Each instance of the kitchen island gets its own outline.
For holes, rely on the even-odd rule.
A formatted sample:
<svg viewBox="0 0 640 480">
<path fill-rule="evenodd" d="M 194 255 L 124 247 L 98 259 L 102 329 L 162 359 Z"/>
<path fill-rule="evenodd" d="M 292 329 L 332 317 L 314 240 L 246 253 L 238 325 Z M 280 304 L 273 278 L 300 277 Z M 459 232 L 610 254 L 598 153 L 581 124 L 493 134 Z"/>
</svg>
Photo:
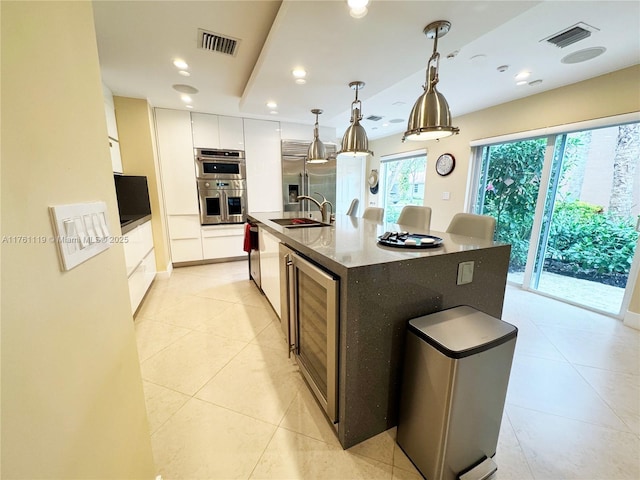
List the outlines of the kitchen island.
<svg viewBox="0 0 640 480">
<path fill-rule="evenodd" d="M 292 212 L 250 213 L 250 220 L 255 222 L 290 248 L 339 278 L 337 393 L 337 435 L 343 447 L 347 448 L 397 425 L 402 360 L 407 321 L 419 316 L 462 305 L 468 305 L 495 317 L 501 318 L 511 246 L 480 239 L 438 232 L 423 232 L 442 238 L 442 244 L 434 248 L 404 250 L 378 244 L 378 237 L 388 230 L 398 230 L 398 226 L 380 224 L 360 218 L 338 215 L 334 225 L 288 228 L 271 220 L 297 215 Z M 458 284 L 459 263 L 473 262 L 473 277 L 470 283 Z"/>
</svg>

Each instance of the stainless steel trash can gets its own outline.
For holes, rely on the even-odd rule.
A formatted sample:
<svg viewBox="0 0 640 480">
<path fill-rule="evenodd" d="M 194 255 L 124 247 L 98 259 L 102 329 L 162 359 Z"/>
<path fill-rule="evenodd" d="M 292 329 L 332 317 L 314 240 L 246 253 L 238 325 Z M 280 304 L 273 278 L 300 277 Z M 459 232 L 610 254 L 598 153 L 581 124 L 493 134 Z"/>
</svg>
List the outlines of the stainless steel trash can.
<svg viewBox="0 0 640 480">
<path fill-rule="evenodd" d="M 493 460 L 495 454 L 517 335 L 517 327 L 467 306 L 461 306 L 410 320 L 407 334 L 397 435 L 397 442 L 427 480 L 475 480 L 489 477 L 497 468 Z"/>
</svg>

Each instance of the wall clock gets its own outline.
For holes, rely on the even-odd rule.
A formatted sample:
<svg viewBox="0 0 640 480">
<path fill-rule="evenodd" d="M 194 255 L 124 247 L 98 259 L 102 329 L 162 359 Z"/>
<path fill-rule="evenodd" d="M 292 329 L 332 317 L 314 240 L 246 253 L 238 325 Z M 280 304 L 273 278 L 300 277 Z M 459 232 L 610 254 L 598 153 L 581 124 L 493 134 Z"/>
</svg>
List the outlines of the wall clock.
<svg viewBox="0 0 640 480">
<path fill-rule="evenodd" d="M 448 175 L 454 170 L 455 166 L 455 159 L 453 155 L 448 153 L 446 153 L 439 156 L 435 164 L 435 168 L 437 173 L 442 176 Z"/>
</svg>

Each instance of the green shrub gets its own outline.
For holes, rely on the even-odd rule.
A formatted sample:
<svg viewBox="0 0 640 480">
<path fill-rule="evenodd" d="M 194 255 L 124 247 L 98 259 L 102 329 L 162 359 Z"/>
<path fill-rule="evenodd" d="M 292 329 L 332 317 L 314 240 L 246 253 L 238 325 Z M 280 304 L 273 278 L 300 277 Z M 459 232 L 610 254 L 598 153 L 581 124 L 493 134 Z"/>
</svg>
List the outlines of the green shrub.
<svg viewBox="0 0 640 480">
<path fill-rule="evenodd" d="M 600 274 L 613 273 L 625 273 L 629 271 L 638 235 L 632 222 L 628 219 L 619 219 L 604 212 L 602 207 L 578 201 L 557 203 L 554 211 L 547 250 L 547 258 L 570 264 L 575 272 L 584 271 L 593 271 Z"/>
</svg>

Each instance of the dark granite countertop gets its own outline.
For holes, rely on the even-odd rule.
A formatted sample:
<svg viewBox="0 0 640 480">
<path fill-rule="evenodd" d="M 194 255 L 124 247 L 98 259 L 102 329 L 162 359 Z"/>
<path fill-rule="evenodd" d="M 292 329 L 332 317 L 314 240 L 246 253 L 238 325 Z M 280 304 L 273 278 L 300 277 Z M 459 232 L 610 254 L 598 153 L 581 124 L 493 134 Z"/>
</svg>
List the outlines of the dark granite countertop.
<svg viewBox="0 0 640 480">
<path fill-rule="evenodd" d="M 301 217 L 299 212 L 251 212 L 248 217 L 262 225 L 286 244 L 304 253 L 318 255 L 327 259 L 341 267 L 347 269 L 386 263 L 487 248 L 502 245 L 492 241 L 435 231 L 425 232 L 395 224 L 379 224 L 373 221 L 345 215 L 337 215 L 334 224 L 321 227 L 308 227 L 286 228 L 270 220 L 272 219 Z M 420 249 L 403 249 L 380 245 L 377 238 L 386 231 L 399 231 L 397 230 L 434 235 L 443 239 L 443 243 L 439 247 Z M 318 212 L 312 212 L 312 217 L 317 220 L 321 219 Z"/>
<path fill-rule="evenodd" d="M 123 216 L 120 218 L 121 228 L 121 232 L 123 235 L 131 231 L 140 225 L 150 220 L 151 220 L 151 213 L 146 215 L 133 215 Z"/>
</svg>

